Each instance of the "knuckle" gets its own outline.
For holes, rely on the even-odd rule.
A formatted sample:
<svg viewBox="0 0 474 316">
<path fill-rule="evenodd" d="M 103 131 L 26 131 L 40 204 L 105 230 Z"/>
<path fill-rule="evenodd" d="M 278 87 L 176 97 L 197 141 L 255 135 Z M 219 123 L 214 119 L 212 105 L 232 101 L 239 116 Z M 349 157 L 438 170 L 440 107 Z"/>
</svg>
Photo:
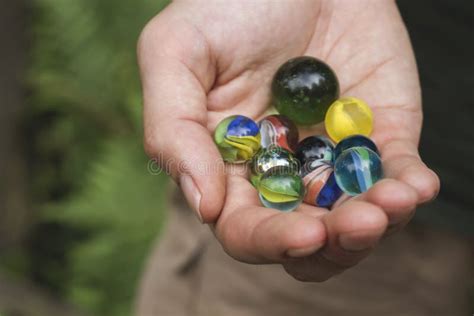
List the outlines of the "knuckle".
<svg viewBox="0 0 474 316">
<path fill-rule="evenodd" d="M 145 149 L 150 149 L 153 153 L 172 150 L 176 151 L 178 146 L 176 140 L 184 139 L 190 135 L 187 126 L 179 124 L 179 120 L 170 118 L 165 115 L 166 111 L 157 107 L 155 115 L 149 115 L 144 118 L 144 143 Z"/>
<path fill-rule="evenodd" d="M 427 169 L 425 180 L 422 185 L 418 188 L 420 199 L 423 202 L 427 202 L 432 200 L 435 199 L 439 192 L 441 185 L 440 180 L 436 173 L 429 169 Z"/>
<path fill-rule="evenodd" d="M 226 225 L 226 221 L 221 217 L 222 218 L 219 218 L 215 226 L 215 230 L 214 231 L 216 236 L 224 251 L 228 254 L 232 256 L 230 250 L 229 244 L 231 243 L 232 235 L 231 237 L 232 230 L 227 229 Z"/>
<path fill-rule="evenodd" d="M 161 141 L 157 135 L 159 135 L 150 130 L 146 130 L 145 133 L 143 141 L 144 149 L 146 154 L 150 157 L 155 157 L 160 151 L 160 145 Z"/>
<path fill-rule="evenodd" d="M 246 254 L 249 252 L 247 246 L 246 241 L 239 232 L 238 226 L 232 219 L 232 215 L 225 217 L 219 216 L 215 225 L 215 234 L 224 251 L 231 257 L 239 261 L 246 262 L 245 258 L 247 258 Z"/>
<path fill-rule="evenodd" d="M 145 51 L 152 41 L 152 39 L 154 35 L 156 27 L 155 26 L 155 19 L 157 18 L 154 18 L 148 22 L 147 23 L 142 30 L 138 38 L 137 45 L 137 54 L 140 56 Z"/>
<path fill-rule="evenodd" d="M 233 253 L 236 247 L 236 244 L 238 244 L 238 240 L 236 240 L 235 233 L 233 229 L 229 229 L 225 226 L 219 231 L 220 241 L 222 245 L 222 246 L 227 253 L 232 256 Z"/>
<path fill-rule="evenodd" d="M 155 63 L 157 58 L 165 60 L 170 59 L 176 59 L 180 61 L 187 61 L 191 60 L 196 63 L 207 62 L 211 55 L 211 49 L 204 35 L 193 24 L 183 21 L 176 22 L 164 11 L 152 19 L 145 25 L 140 34 L 137 43 L 137 54 L 140 60 L 153 60 Z"/>
<path fill-rule="evenodd" d="M 230 230 L 225 230 L 225 232 L 221 234 L 219 238 L 218 239 L 220 244 L 225 253 L 232 258 L 238 261 L 245 262 L 246 262 L 245 258 L 247 257 L 238 250 L 240 250 L 234 239 L 230 236 L 231 234 L 227 232 Z"/>
<path fill-rule="evenodd" d="M 159 51 L 158 46 L 167 46 L 162 43 L 166 42 L 169 37 L 169 32 L 166 21 L 165 17 L 163 16 L 164 10 L 162 12 L 154 17 L 146 23 L 141 32 L 138 38 L 137 43 L 137 54 L 140 60 L 146 56 L 150 55 L 154 56 Z"/>
<path fill-rule="evenodd" d="M 441 185 L 440 179 L 434 171 L 430 170 L 429 169 L 431 176 L 430 175 L 430 180 L 431 184 L 430 185 L 432 188 L 432 196 L 433 197 L 437 195 L 440 189 Z"/>
</svg>

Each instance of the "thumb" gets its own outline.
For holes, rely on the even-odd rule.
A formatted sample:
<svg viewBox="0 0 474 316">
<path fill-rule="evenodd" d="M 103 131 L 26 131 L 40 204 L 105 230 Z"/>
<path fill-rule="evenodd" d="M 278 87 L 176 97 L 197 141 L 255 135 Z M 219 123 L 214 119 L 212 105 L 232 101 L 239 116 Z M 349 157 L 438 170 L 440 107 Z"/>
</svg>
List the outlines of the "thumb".
<svg viewBox="0 0 474 316">
<path fill-rule="evenodd" d="M 195 44 L 201 37 L 185 27 L 173 26 L 173 31 L 168 32 L 166 28 L 167 23 L 152 21 L 145 29 L 140 38 L 138 49 L 144 100 L 144 111 L 145 147 L 147 154 L 156 159 L 162 168 L 166 170 L 181 187 L 189 204 L 197 213 L 202 222 L 214 222 L 219 215 L 224 203 L 225 187 L 224 164 L 207 127 L 207 93 L 210 89 L 214 78 L 208 50 L 203 39 L 203 45 Z M 173 34 L 179 30 L 179 36 Z"/>
</svg>

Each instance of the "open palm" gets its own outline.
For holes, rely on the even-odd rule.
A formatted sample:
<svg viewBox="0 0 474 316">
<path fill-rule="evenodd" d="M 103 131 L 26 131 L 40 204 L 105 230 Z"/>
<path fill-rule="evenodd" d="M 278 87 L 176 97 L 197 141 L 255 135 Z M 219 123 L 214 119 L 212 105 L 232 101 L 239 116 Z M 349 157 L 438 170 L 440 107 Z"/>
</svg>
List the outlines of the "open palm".
<svg viewBox="0 0 474 316">
<path fill-rule="evenodd" d="M 253 263 L 282 263 L 289 274 L 300 280 L 322 281 L 354 265 L 366 256 L 383 235 L 397 231 L 409 221 L 417 205 L 433 198 L 439 189 L 438 177 L 420 161 L 417 148 L 422 119 L 420 92 L 415 61 L 406 31 L 393 1 L 366 0 L 310 1 L 247 1 L 175 2 L 147 25 L 140 39 L 139 54 L 145 101 L 145 143 L 147 151 L 153 157 L 160 157 L 162 164 L 181 185 L 188 200 L 203 221 L 210 223 L 217 237 L 228 254 L 241 261 Z M 263 117 L 269 105 L 270 83 L 277 68 L 288 59 L 309 54 L 325 61 L 338 73 L 342 95 L 362 98 L 372 107 L 375 119 L 373 138 L 379 147 L 382 156 L 386 178 L 358 197 L 339 203 L 332 211 L 303 204 L 294 213 L 284 213 L 261 207 L 256 191 L 247 180 L 246 170 L 242 167 L 224 167 L 210 134 L 221 119 L 233 114 L 241 114 L 257 119 Z M 302 136 L 323 132 L 321 126 L 299 131 Z"/>
</svg>

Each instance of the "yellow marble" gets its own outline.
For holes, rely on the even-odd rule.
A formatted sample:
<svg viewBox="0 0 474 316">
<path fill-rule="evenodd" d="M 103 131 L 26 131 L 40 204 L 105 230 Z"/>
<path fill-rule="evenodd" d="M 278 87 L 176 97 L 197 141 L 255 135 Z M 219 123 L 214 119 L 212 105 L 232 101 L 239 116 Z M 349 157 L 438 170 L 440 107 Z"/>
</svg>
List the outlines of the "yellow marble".
<svg viewBox="0 0 474 316">
<path fill-rule="evenodd" d="M 325 127 L 328 135 L 336 142 L 338 142 L 346 137 L 357 134 L 369 136 L 373 128 L 373 113 L 367 104 L 362 100 L 352 97 L 345 97 L 337 100 L 329 107 L 325 117 Z"/>
</svg>

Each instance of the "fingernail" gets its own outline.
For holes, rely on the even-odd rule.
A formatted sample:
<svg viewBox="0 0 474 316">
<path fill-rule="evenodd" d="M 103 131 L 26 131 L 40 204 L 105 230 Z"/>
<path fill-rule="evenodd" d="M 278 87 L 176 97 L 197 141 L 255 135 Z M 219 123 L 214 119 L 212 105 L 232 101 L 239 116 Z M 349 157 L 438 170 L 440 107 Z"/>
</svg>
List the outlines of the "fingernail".
<svg viewBox="0 0 474 316">
<path fill-rule="evenodd" d="M 189 204 L 196 214 L 201 223 L 203 223 L 202 217 L 200 213 L 200 204 L 202 195 L 201 194 L 194 181 L 191 176 L 183 173 L 180 177 L 180 186 Z"/>
<path fill-rule="evenodd" d="M 305 247 L 307 248 L 290 249 L 287 251 L 287 255 L 290 257 L 297 258 L 305 257 L 310 255 L 317 251 L 317 250 L 322 247 L 319 245 L 315 245 L 317 246 Z"/>
<path fill-rule="evenodd" d="M 360 251 L 373 247 L 377 241 L 376 238 L 372 238 L 362 237 L 360 235 L 350 234 L 344 234 L 340 236 L 339 241 L 340 246 L 345 250 L 350 251 Z"/>
</svg>

